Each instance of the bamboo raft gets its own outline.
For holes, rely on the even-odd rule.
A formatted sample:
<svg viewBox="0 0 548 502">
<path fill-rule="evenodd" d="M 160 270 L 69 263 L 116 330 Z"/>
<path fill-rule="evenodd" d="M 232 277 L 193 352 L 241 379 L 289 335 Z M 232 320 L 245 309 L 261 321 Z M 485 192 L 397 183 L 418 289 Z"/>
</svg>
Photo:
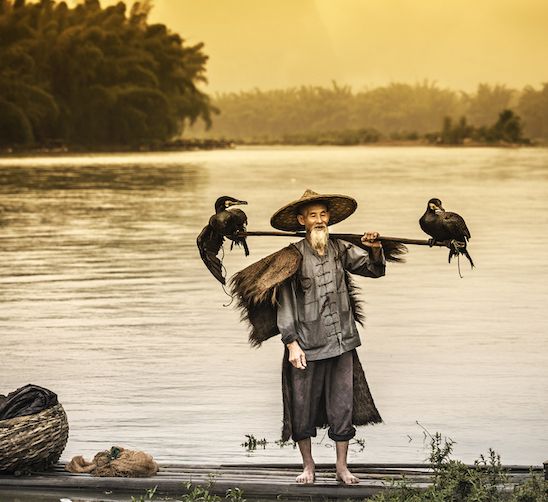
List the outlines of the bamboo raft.
<svg viewBox="0 0 548 502">
<path fill-rule="evenodd" d="M 194 486 L 207 487 L 210 492 L 224 497 L 227 489 L 239 487 L 247 498 L 304 498 L 308 499 L 343 498 L 366 498 L 380 491 L 397 487 L 397 482 L 405 480 L 406 485 L 424 489 L 431 484 L 433 471 L 430 464 L 385 464 L 359 463 L 350 465 L 351 471 L 361 479 L 359 485 L 345 486 L 336 482 L 333 464 L 316 464 L 316 483 L 309 485 L 296 484 L 295 478 L 300 472 L 301 464 L 223 464 L 213 465 L 173 464 L 163 463 L 157 476 L 146 478 L 107 478 L 93 477 L 88 474 L 72 474 L 64 471 L 64 464 L 55 464 L 53 471 L 22 476 L 0 475 L 0 493 L 13 490 L 63 493 L 102 494 L 102 501 L 106 492 L 115 496 L 134 494 L 144 494 L 147 490 L 157 487 L 156 494 L 174 496 L 185 494 L 188 481 Z M 543 466 L 505 466 L 508 476 L 507 484 L 502 489 L 512 490 L 515 485 L 523 483 L 531 471 L 541 476 L 546 476 L 548 464 Z"/>
</svg>

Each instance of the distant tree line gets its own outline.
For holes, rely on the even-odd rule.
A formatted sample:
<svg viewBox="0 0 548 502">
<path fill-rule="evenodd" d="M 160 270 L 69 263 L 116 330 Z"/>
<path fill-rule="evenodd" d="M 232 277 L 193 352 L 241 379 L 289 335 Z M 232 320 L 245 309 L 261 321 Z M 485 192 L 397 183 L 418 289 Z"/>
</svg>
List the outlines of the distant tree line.
<svg viewBox="0 0 548 502">
<path fill-rule="evenodd" d="M 531 141 L 523 136 L 523 130 L 521 118 L 511 110 L 507 109 L 501 112 L 497 120 L 493 125 L 476 127 L 468 124 L 466 117 L 461 117 L 459 121 L 455 123 L 450 117 L 445 117 L 443 123 L 443 129 L 439 132 L 426 134 L 425 138 L 432 143 L 454 145 L 460 145 L 468 142 L 492 144 L 496 143 L 527 144 Z"/>
<path fill-rule="evenodd" d="M 135 145 L 165 140 L 180 135 L 185 126 L 201 119 L 207 128 L 211 123 L 212 106 L 208 96 L 198 89 L 197 85 L 205 80 L 206 55 L 202 52 L 203 44 L 187 46 L 179 35 L 171 32 L 163 24 L 149 24 L 147 19 L 151 6 L 148 0 L 134 3 L 129 12 L 124 2 L 103 8 L 98 0 L 86 0 L 72 8 L 64 1 L 42 0 L 37 3 L 27 3 L 23 0 L 0 0 L 0 145 L 46 145 L 54 143 L 94 146 L 99 145 Z"/>
<path fill-rule="evenodd" d="M 498 119 L 502 110 L 510 110 L 521 118 L 522 133 L 528 137 L 548 140 L 548 83 L 539 90 L 529 86 L 520 91 L 514 90 L 502 85 L 480 84 L 474 93 L 466 93 L 442 88 L 428 81 L 415 84 L 396 83 L 354 93 L 348 86 L 340 86 L 335 83 L 330 87 L 305 86 L 298 88 L 263 91 L 258 89 L 236 93 L 223 93 L 215 95 L 212 101 L 221 111 L 208 135 L 269 142 L 299 142 L 305 138 L 319 140 L 314 142 L 330 142 L 329 137 L 338 136 L 342 144 L 374 142 L 376 136 L 393 139 L 416 139 L 439 131 L 445 117 L 466 117 L 467 127 L 476 127 L 476 140 L 483 141 L 489 137 L 489 129 Z"/>
<path fill-rule="evenodd" d="M 487 126 L 481 126 L 477 127 L 470 125 L 464 116 L 455 122 L 451 117 L 444 117 L 442 128 L 438 131 L 422 134 L 415 132 L 392 133 L 388 136 L 381 134 L 378 130 L 369 128 L 332 130 L 317 132 L 286 134 L 279 138 L 268 137 L 256 140 L 240 140 L 244 142 L 267 144 L 303 145 L 339 145 L 343 146 L 364 145 L 386 141 L 391 143 L 398 142 L 419 142 L 440 145 L 460 145 L 467 144 L 471 145 L 484 144 L 531 144 L 530 139 L 524 137 L 521 118 L 512 111 L 507 109 L 502 111 L 494 124 Z"/>
</svg>

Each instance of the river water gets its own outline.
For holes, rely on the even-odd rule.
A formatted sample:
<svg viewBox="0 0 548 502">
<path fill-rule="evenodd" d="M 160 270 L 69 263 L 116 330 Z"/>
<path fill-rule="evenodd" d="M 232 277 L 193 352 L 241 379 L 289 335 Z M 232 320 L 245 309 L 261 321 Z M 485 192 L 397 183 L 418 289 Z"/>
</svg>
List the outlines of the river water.
<svg viewBox="0 0 548 502">
<path fill-rule="evenodd" d="M 546 334 L 548 297 L 548 149 L 330 147 L 250 148 L 225 151 L 17 158 L 0 159 L 1 252 L 0 289 L 0 394 L 32 382 L 54 390 L 68 413 L 71 434 L 62 460 L 80 454 L 87 457 L 114 444 L 149 452 L 159 461 L 203 463 L 234 462 L 294 462 L 300 458 L 294 449 L 273 444 L 280 437 L 281 415 L 280 368 L 283 347 L 277 337 L 256 350 L 248 348 L 246 328 L 221 288 L 202 265 L 194 240 L 212 213 L 215 198 L 225 194 L 248 200 L 249 229 L 266 230 L 272 213 L 307 189 L 353 195 L 360 203 L 356 214 L 332 230 L 358 232 L 370 229 L 389 235 L 423 238 L 418 222 L 428 199 L 434 196 L 465 218 L 472 233 L 470 251 L 477 265 L 473 271 L 461 260 L 463 279 L 443 248 L 411 247 L 406 264 L 389 264 L 386 277 L 377 280 L 358 278 L 366 303 L 367 321 L 359 351 L 383 424 L 358 430 L 366 446 L 351 445 L 351 462 L 423 462 L 428 452 L 425 429 L 455 439 L 455 457 L 471 462 L 490 447 L 501 454 L 503 463 L 540 464 L 548 458 L 548 343 Z M 226 246 L 224 262 L 229 275 L 287 244 L 287 238 L 250 238 L 251 257 Z M 333 461 L 334 447 L 321 430 L 313 446 L 317 461 Z M 241 446 L 249 433 L 270 443 L 252 452 Z"/>
</svg>

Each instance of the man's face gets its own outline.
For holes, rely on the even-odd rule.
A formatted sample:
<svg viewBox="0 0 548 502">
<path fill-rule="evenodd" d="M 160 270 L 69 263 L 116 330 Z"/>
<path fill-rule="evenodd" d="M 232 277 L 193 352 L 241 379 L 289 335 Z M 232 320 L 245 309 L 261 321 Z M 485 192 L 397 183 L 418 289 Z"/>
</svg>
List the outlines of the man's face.
<svg viewBox="0 0 548 502">
<path fill-rule="evenodd" d="M 317 203 L 312 203 L 302 208 L 301 213 L 297 215 L 298 222 L 305 227 L 306 232 L 309 233 L 315 228 L 322 229 L 326 229 L 329 221 L 329 212 L 327 207 L 325 204 Z"/>
</svg>

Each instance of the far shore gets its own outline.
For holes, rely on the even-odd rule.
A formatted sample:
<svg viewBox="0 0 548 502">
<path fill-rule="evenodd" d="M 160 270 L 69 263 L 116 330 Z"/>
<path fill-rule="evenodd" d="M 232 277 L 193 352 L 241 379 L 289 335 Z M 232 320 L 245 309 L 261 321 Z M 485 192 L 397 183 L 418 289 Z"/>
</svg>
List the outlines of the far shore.
<svg viewBox="0 0 548 502">
<path fill-rule="evenodd" d="M 206 139 L 193 138 L 189 139 L 179 139 L 167 142 L 137 145 L 112 145 L 98 146 L 66 145 L 59 143 L 27 146 L 21 145 L 16 145 L 0 147 L 0 157 L 4 157 L 24 155 L 57 155 L 92 154 L 103 153 L 107 154 L 122 153 L 186 151 L 204 150 L 227 149 L 234 148 L 235 144 L 233 141 L 222 139 Z"/>
<path fill-rule="evenodd" d="M 49 146 L 37 146 L 29 147 L 16 145 L 0 148 L 0 157 L 51 155 L 53 156 L 72 155 L 132 153 L 199 151 L 227 149 L 232 149 L 238 147 L 326 147 L 332 146 L 345 147 L 417 147 L 448 148 L 497 148 L 548 147 L 547 143 L 531 142 L 526 144 L 502 142 L 493 143 L 475 142 L 466 142 L 462 144 L 454 144 L 432 143 L 422 140 L 385 140 L 372 142 L 352 144 L 330 143 L 290 143 L 279 141 L 252 141 L 205 139 L 184 139 L 160 145 L 147 145 L 133 146 L 127 145 L 96 147 L 70 146 L 61 145 Z"/>
<path fill-rule="evenodd" d="M 331 142 L 321 143 L 294 143 L 270 141 L 269 142 L 249 141 L 234 141 L 235 146 L 333 146 L 356 147 L 429 147 L 467 148 L 472 147 L 496 147 L 510 148 L 531 147 L 539 147 L 548 146 L 548 144 L 531 142 L 525 143 L 493 142 L 495 143 L 477 142 L 470 141 L 458 144 L 433 143 L 422 140 L 379 140 L 381 141 L 351 144 Z"/>
</svg>

